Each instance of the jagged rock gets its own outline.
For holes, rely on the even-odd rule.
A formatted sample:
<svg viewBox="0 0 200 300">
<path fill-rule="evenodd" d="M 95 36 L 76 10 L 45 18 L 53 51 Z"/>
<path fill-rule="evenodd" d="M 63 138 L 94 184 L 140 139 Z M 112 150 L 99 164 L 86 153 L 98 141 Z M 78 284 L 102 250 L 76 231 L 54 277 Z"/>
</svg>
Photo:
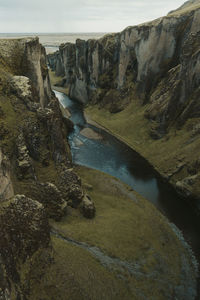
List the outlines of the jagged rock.
<svg viewBox="0 0 200 300">
<path fill-rule="evenodd" d="M 10 176 L 10 165 L 8 159 L 2 152 L 0 148 L 0 201 L 11 198 L 14 194 L 13 187 Z"/>
<path fill-rule="evenodd" d="M 200 159 L 198 159 L 194 161 L 190 164 L 192 165 L 189 165 L 187 169 L 189 174 L 194 175 L 196 175 L 200 169 Z"/>
<path fill-rule="evenodd" d="M 38 108 L 37 113 L 37 117 L 38 115 L 39 120 L 47 122 L 48 119 L 52 118 L 53 114 L 54 114 L 52 110 L 53 109 L 45 108 L 40 108 L 42 107 Z"/>
<path fill-rule="evenodd" d="M 23 134 L 21 132 L 18 137 L 16 142 L 17 152 L 17 158 L 18 178 L 22 179 L 23 178 L 35 178 L 34 170 L 32 165 L 28 150 L 26 146 Z"/>
<path fill-rule="evenodd" d="M 35 199 L 41 203 L 44 207 L 47 213 L 48 217 L 52 218 L 58 221 L 67 213 L 67 204 L 62 197 L 61 193 L 58 189 L 54 184 L 48 182 L 44 183 L 37 182 L 32 184 L 32 188 L 30 194 L 33 199 Z"/>
<path fill-rule="evenodd" d="M 52 250 L 50 243 L 50 234 L 48 218 L 53 218 L 58 222 L 66 213 L 67 204 L 65 200 L 73 199 L 73 207 L 82 200 L 83 194 L 79 179 L 75 174 L 67 180 L 67 187 L 68 195 L 65 195 L 65 182 L 63 181 L 63 191 L 56 187 L 61 168 L 71 167 L 71 156 L 67 136 L 72 127 L 71 122 L 64 121 L 60 108 L 59 103 L 51 89 L 46 62 L 45 50 L 39 43 L 38 38 L 29 39 L 0 40 L 0 55 L 1 59 L 0 72 L 0 205 L 0 299 L 29 299 L 33 281 L 40 281 L 44 273 L 48 271 L 46 267 L 52 263 Z M 73 184 L 69 181 L 73 178 Z M 20 194 L 14 197 L 14 193 Z"/>
<path fill-rule="evenodd" d="M 58 101 L 55 97 L 53 100 L 49 102 L 47 108 L 52 110 L 54 114 L 52 118 L 48 119 L 47 120 L 47 127 L 49 134 L 52 146 L 53 158 L 57 165 L 58 164 L 62 164 L 62 163 L 69 167 L 71 167 L 71 156 L 68 143 L 66 138 L 69 133 L 71 129 L 71 126 L 68 127 L 68 123 L 64 121 L 62 115 Z"/>
<path fill-rule="evenodd" d="M 31 90 L 31 86 L 29 78 L 28 78 L 24 76 L 13 76 L 11 80 L 11 84 L 12 88 L 16 91 L 17 95 L 21 98 L 31 100 L 32 94 Z"/>
<path fill-rule="evenodd" d="M 185 197 L 191 197 L 192 195 L 192 187 L 199 177 L 198 175 L 194 175 L 192 176 L 186 177 L 180 181 L 176 182 L 176 187 L 178 192 Z"/>
<path fill-rule="evenodd" d="M 92 103 L 96 102 L 114 113 L 124 109 L 129 102 L 139 97 L 144 102 L 150 104 L 145 114 L 149 119 L 156 121 L 158 125 L 157 129 L 150 131 L 151 136 L 157 139 L 162 137 L 166 132 L 171 123 L 175 122 L 180 126 L 189 118 L 199 117 L 199 102 L 195 100 L 199 98 L 200 68 L 199 60 L 200 62 L 199 42 L 200 38 L 199 25 L 200 5 L 198 0 L 194 6 L 194 2 L 187 3 L 187 10 L 181 8 L 178 13 L 174 12 L 165 17 L 143 24 L 137 26 L 129 27 L 120 33 L 106 35 L 102 38 L 98 40 L 88 40 L 90 41 L 77 40 L 75 44 L 67 43 L 59 47 L 59 52 L 49 55 L 49 64 L 54 69 L 57 62 L 62 62 L 69 91 L 69 96 L 83 103 L 90 101 Z M 115 91 L 113 99 L 111 91 Z"/>
<path fill-rule="evenodd" d="M 0 219 L 0 233 L 1 237 L 0 240 L 1 248 L 0 246 L 1 255 L 8 263 L 15 262 L 21 259 L 23 262 L 26 258 L 31 256 L 35 251 L 41 247 L 47 247 L 49 243 L 49 227 L 48 222 L 47 215 L 44 208 L 42 204 L 27 197 L 23 195 L 16 195 L 13 199 L 8 202 L 1 204 Z M 7 256 L 8 253 L 11 254 L 12 258 Z M 14 272 L 12 269 L 9 271 Z"/>
<path fill-rule="evenodd" d="M 55 71 L 56 76 L 63 76 L 64 74 L 64 69 L 63 65 L 61 61 L 61 58 L 58 50 L 55 54 L 49 54 L 48 58 L 48 62 L 49 61 L 51 66 L 53 66 L 53 70 Z M 63 82 L 64 83 L 63 81 L 60 86 L 63 86 Z"/>
<path fill-rule="evenodd" d="M 94 218 L 96 210 L 95 209 L 94 203 L 93 202 L 89 196 L 88 195 L 84 195 L 80 208 L 82 213 L 84 217 L 89 218 L 89 219 Z"/>
<path fill-rule="evenodd" d="M 4 270 L 4 275 L 1 273 L 4 279 L 1 276 L 0 284 L 5 283 L 1 287 L 1 293 L 6 297 L 9 293 L 9 289 L 13 288 L 13 283 L 11 286 L 11 282 L 14 283 L 14 288 L 20 291 L 21 280 L 20 273 L 21 265 L 25 264 L 38 250 L 46 249 L 49 247 L 50 237 L 50 231 L 47 216 L 42 204 L 23 195 L 17 195 L 11 200 L 1 204 L 0 217 L 0 268 Z"/>
<path fill-rule="evenodd" d="M 84 195 L 83 192 L 81 185 L 81 181 L 79 177 L 70 169 L 64 169 L 60 174 L 58 185 L 59 190 L 62 192 L 62 196 L 65 200 L 65 201 L 69 202 L 68 206 L 69 205 L 75 208 L 80 204 L 82 200 Z"/>
<path fill-rule="evenodd" d="M 193 127 L 191 135 L 194 136 L 199 135 L 200 133 L 200 123 L 197 124 Z"/>
</svg>

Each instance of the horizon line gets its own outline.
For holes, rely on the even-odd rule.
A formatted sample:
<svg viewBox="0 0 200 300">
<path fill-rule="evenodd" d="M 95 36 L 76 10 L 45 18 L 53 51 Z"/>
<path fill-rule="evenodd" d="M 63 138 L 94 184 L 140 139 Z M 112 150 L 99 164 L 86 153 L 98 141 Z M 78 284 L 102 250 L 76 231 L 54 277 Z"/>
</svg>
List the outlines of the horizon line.
<svg viewBox="0 0 200 300">
<path fill-rule="evenodd" d="M 73 32 L 74 31 L 70 32 L 0 32 L 0 34 L 37 34 L 35 33 L 40 34 L 70 34 L 68 33 L 72 34 L 71 33 L 75 34 L 84 33 L 84 34 L 87 33 L 91 33 L 89 34 L 96 33 L 109 33 L 109 31 L 94 31 L 88 32 L 90 31 L 81 32 L 77 32 L 79 31 Z"/>
</svg>

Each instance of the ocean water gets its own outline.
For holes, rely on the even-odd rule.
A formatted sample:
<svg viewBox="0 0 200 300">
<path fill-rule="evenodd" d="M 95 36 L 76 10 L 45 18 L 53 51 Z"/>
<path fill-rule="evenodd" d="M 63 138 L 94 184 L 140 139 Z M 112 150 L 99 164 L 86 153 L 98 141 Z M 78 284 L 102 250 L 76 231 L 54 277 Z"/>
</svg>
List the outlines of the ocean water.
<svg viewBox="0 0 200 300">
<path fill-rule="evenodd" d="M 41 44 L 46 48 L 47 53 L 51 53 L 56 51 L 57 50 L 58 50 L 60 44 L 68 42 L 74 43 L 77 39 L 82 39 L 86 40 L 91 39 L 97 39 L 101 37 L 107 33 L 94 33 L 90 32 L 92 33 L 0 33 L 0 39 L 2 38 L 11 39 L 16 38 L 31 37 L 38 36 Z"/>
</svg>

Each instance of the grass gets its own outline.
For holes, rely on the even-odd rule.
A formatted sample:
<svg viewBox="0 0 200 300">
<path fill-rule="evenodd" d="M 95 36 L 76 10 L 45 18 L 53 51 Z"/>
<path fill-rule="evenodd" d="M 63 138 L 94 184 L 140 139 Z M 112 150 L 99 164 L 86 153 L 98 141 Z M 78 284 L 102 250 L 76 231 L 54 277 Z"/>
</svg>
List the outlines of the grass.
<svg viewBox="0 0 200 300">
<path fill-rule="evenodd" d="M 127 186 L 112 177 L 101 172 L 83 167 L 76 167 L 76 171 L 82 179 L 85 190 L 91 197 L 95 204 L 97 212 L 95 219 L 89 220 L 82 217 L 78 211 L 71 209 L 68 215 L 59 223 L 51 221 L 51 226 L 64 236 L 98 247 L 105 253 L 111 257 L 117 257 L 124 261 L 128 261 L 132 263 L 138 263 L 141 274 L 140 278 L 127 275 L 126 281 L 129 288 L 132 292 L 132 297 L 126 299 L 135 299 L 136 290 L 141 291 L 147 296 L 149 293 L 153 293 L 156 299 L 165 299 L 162 295 L 162 291 L 171 285 L 175 286 L 180 283 L 181 273 L 181 255 L 187 255 L 180 242 L 172 231 L 165 218 L 155 209 L 153 205 L 134 192 Z M 158 281 L 151 278 L 156 272 Z M 111 297 L 109 299 L 116 299 Z M 113 272 L 110 273 L 114 276 Z"/>
<path fill-rule="evenodd" d="M 69 244 L 55 237 L 52 237 L 52 244 L 54 251 L 54 262 L 50 265 L 42 279 L 33 278 L 31 283 L 30 300 L 41 299 L 45 300 L 54 299 L 66 300 L 68 299 L 72 300 L 83 299 L 87 300 L 104 299 L 110 300 L 113 299 L 119 300 L 124 299 L 137 299 L 135 298 L 131 298 L 131 294 L 127 288 L 126 283 L 117 278 L 102 266 L 96 262 L 96 259 L 94 258 L 84 250 Z"/>
<path fill-rule="evenodd" d="M 56 77 L 55 72 L 50 69 L 49 70 L 49 74 L 51 85 L 53 90 L 55 90 L 59 92 L 65 93 L 67 96 L 69 93 L 69 89 L 66 87 L 56 86 L 60 84 L 63 78 L 64 77 L 57 76 Z"/>
<path fill-rule="evenodd" d="M 171 129 L 165 137 L 159 140 L 153 140 L 149 135 L 150 121 L 144 118 L 144 113 L 148 105 L 142 106 L 136 101 L 132 101 L 121 113 L 113 114 L 104 109 L 99 109 L 98 106 L 88 106 L 86 109 L 86 114 L 91 119 L 103 126 L 120 139 L 126 143 L 148 160 L 159 173 L 165 175 L 173 173 L 181 159 L 187 165 L 198 159 L 198 150 L 200 146 L 200 140 L 198 139 L 190 143 L 191 135 L 191 130 L 188 130 L 191 120 L 189 120 L 181 130 Z M 176 176 L 172 179 L 177 180 Z M 191 157 L 191 153 L 193 153 L 192 159 Z"/>
</svg>

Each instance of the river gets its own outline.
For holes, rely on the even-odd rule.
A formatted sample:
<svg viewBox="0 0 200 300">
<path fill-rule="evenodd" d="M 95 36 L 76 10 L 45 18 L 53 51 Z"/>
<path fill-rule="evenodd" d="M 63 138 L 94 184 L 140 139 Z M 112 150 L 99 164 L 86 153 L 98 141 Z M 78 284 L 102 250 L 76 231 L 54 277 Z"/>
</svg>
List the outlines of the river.
<svg viewBox="0 0 200 300">
<path fill-rule="evenodd" d="M 74 129 L 69 138 L 69 142 L 71 147 L 72 157 L 75 164 L 81 165 L 99 170 L 114 176 L 130 186 L 132 188 L 154 204 L 164 215 L 182 231 L 185 239 L 191 246 L 199 263 L 200 261 L 200 220 L 191 207 L 180 197 L 173 191 L 167 183 L 163 183 L 149 164 L 138 154 L 126 145 L 105 131 L 89 124 L 85 121 L 82 105 L 72 100 L 64 94 L 56 91 L 54 91 L 61 104 L 65 107 L 67 107 L 71 114 L 70 118 L 74 124 Z M 80 133 L 85 128 L 89 128 L 96 132 L 100 137 L 100 139 L 96 139 L 88 138 Z"/>
</svg>

